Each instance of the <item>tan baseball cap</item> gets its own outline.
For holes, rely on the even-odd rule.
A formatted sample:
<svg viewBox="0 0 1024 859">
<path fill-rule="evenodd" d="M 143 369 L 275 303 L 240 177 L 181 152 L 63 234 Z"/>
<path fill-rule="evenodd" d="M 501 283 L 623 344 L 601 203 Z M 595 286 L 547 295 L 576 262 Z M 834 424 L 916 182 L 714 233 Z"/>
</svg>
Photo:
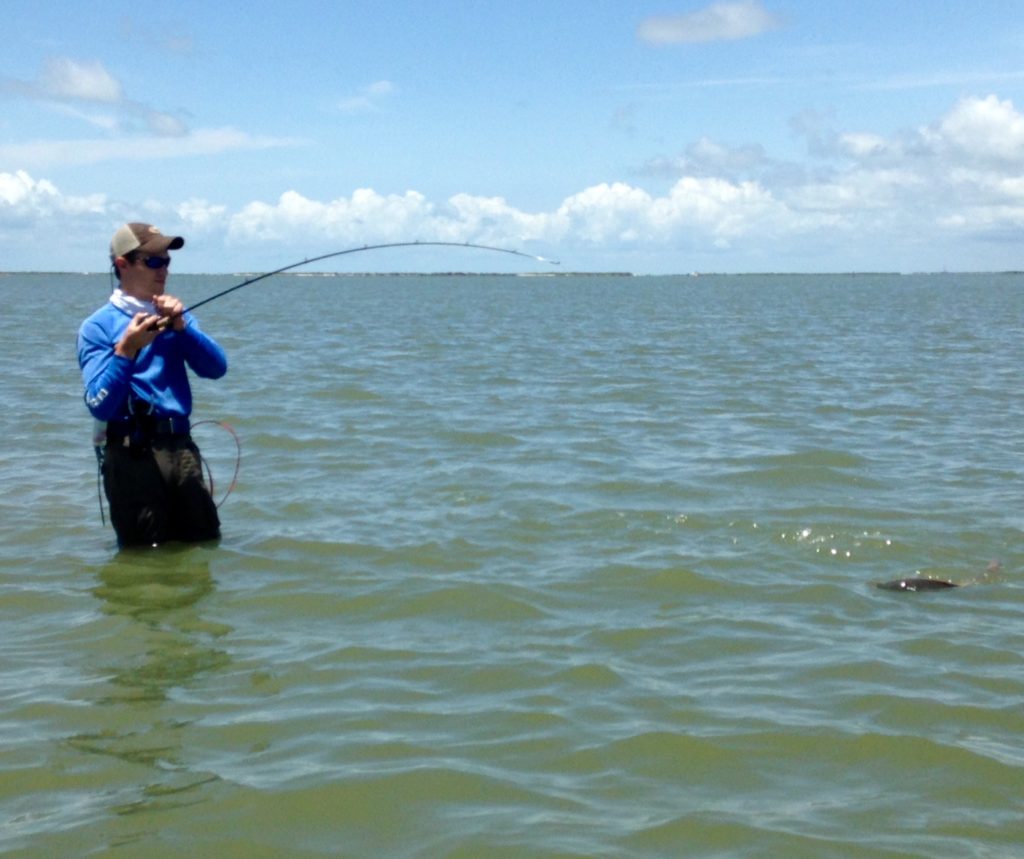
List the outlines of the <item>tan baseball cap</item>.
<svg viewBox="0 0 1024 859">
<path fill-rule="evenodd" d="M 181 249 L 185 242 L 184 238 L 179 236 L 165 236 L 154 226 L 144 223 L 133 222 L 122 225 L 115 233 L 110 244 L 111 256 L 115 258 L 139 250 L 148 253 L 161 254 L 171 250 Z"/>
</svg>

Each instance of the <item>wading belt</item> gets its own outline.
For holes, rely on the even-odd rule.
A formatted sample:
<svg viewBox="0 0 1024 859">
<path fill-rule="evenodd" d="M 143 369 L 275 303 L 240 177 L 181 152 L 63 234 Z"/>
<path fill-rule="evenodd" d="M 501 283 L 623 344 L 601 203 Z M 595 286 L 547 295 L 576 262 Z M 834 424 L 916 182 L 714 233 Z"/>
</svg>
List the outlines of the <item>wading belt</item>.
<svg viewBox="0 0 1024 859">
<path fill-rule="evenodd" d="M 132 398 L 128 403 L 127 413 L 107 423 L 106 432 L 107 443 L 127 447 L 148 446 L 156 436 L 188 436 L 190 432 L 190 420 L 184 416 L 163 416 L 153 413 L 151 404 L 139 399 Z"/>
</svg>

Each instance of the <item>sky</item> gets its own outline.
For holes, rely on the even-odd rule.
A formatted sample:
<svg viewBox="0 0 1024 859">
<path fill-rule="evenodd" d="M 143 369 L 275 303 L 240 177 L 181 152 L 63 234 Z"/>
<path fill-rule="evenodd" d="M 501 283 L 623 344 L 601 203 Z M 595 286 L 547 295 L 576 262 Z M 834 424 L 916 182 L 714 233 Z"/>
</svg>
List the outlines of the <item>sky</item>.
<svg viewBox="0 0 1024 859">
<path fill-rule="evenodd" d="M 0 65 L 0 271 L 106 271 L 110 236 L 122 222 L 142 220 L 187 240 L 174 257 L 175 272 L 222 273 L 265 271 L 340 249 L 395 242 L 445 241 L 496 245 L 559 260 L 563 271 L 620 271 L 644 274 L 707 272 L 970 271 L 1024 270 L 1024 11 L 1021 0 L 854 0 L 430 0 L 248 2 L 188 0 L 149 7 L 113 0 L 105 5 L 73 1 L 4 0 Z M 433 246 L 362 252 L 315 265 L 319 271 L 529 271 L 540 265 L 511 255 Z"/>
</svg>

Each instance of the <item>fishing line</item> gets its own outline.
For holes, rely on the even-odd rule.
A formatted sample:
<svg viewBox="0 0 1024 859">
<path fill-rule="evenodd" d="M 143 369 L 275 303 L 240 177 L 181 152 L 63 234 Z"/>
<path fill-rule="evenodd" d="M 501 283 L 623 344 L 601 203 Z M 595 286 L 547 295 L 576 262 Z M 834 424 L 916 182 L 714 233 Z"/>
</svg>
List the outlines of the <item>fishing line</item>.
<svg viewBox="0 0 1024 859">
<path fill-rule="evenodd" d="M 234 471 L 231 482 L 219 501 L 215 501 L 215 505 L 219 508 L 236 487 L 240 469 L 240 464 L 242 453 L 242 447 L 240 437 L 231 425 L 223 421 L 207 419 L 192 424 L 191 429 L 206 425 L 213 425 L 218 426 L 230 434 L 234 441 L 236 450 L 235 455 Z M 201 455 L 201 462 L 206 472 L 211 497 L 215 497 L 215 488 L 213 474 L 208 459 Z"/>
<path fill-rule="evenodd" d="M 206 298 L 186 308 L 182 313 L 190 312 L 223 296 L 267 278 L 310 264 L 327 259 L 360 252 L 403 247 L 414 247 L 437 246 L 467 248 L 513 255 L 558 266 L 558 261 L 512 249 L 473 243 L 467 243 L 444 241 L 408 241 L 370 245 L 366 245 L 333 252 L 305 259 L 253 277 Z"/>
<path fill-rule="evenodd" d="M 162 318 L 150 327 L 164 329 L 176 318 L 240 289 L 276 275 L 323 260 L 361 252 L 404 247 L 456 247 L 508 254 L 553 265 L 560 265 L 559 261 L 513 249 L 468 242 L 434 241 L 408 241 L 366 245 L 332 252 L 305 259 L 250 278 L 199 301 L 172 316 Z M 218 507 L 224 502 L 236 485 L 241 461 L 241 442 L 233 428 L 221 421 L 210 420 L 196 423 L 193 427 L 206 423 L 216 424 L 231 434 L 236 444 L 236 454 L 233 478 L 223 497 L 216 503 Z M 208 463 L 204 463 L 212 497 L 214 495 L 213 476 Z M 102 496 L 100 500 L 101 516 L 103 516 Z"/>
</svg>

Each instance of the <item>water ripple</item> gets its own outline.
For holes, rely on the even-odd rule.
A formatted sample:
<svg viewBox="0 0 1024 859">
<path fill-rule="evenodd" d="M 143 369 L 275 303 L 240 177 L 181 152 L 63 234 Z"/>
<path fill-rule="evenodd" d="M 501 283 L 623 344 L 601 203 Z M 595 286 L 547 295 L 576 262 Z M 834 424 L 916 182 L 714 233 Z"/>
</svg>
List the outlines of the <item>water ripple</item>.
<svg viewBox="0 0 1024 859">
<path fill-rule="evenodd" d="M 1001 857 L 1015 855 L 1021 842 L 1022 624 L 1022 400 L 1014 395 L 1024 290 L 1019 276 L 926 277 L 516 278 L 281 278 L 275 289 L 253 292 L 243 331 L 228 300 L 204 307 L 203 327 L 221 337 L 233 361 L 227 380 L 196 384 L 198 417 L 227 420 L 243 440 L 241 479 L 222 510 L 225 536 L 219 545 L 118 552 L 99 520 L 94 462 L 71 349 L 54 350 L 17 300 L 0 322 L 4 387 L 0 495 L 0 621 L 0 851 L 24 856 L 115 852 L 265 856 L 612 856 Z M 103 278 L 26 278 L 81 317 L 106 294 Z M 222 487 L 235 465 L 233 439 L 210 424 L 196 432 Z M 928 595 L 881 592 L 874 583 L 912 574 L 946 578 L 966 586 Z M 321 309 L 321 326 L 299 332 L 278 311 L 284 292 Z M 175 282 L 197 298 L 231 283 L 187 275 Z"/>
</svg>

